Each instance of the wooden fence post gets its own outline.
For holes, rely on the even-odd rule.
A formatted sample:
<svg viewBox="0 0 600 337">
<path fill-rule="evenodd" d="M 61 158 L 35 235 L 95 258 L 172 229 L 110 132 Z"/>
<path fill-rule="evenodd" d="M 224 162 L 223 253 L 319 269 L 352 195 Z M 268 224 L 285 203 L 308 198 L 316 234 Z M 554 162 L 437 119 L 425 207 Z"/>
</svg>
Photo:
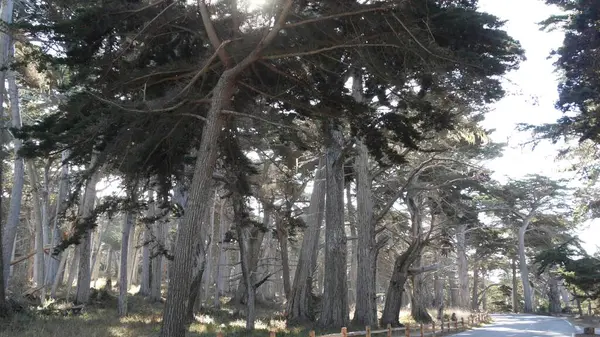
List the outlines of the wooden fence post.
<svg viewBox="0 0 600 337">
<path fill-rule="evenodd" d="M 436 337 L 435 336 L 436 332 L 435 325 L 435 321 L 433 321 L 432 324 L 432 336 Z"/>
<path fill-rule="evenodd" d="M 309 337 L 317 337 L 314 335 L 316 335 L 314 330 L 311 330 L 309 333 Z"/>
<path fill-rule="evenodd" d="M 443 318 L 442 318 L 440 326 L 441 326 L 441 331 L 443 334 L 444 330 L 444 323 Z"/>
<path fill-rule="evenodd" d="M 387 327 L 387 337 L 392 337 L 392 329 L 391 324 L 388 324 Z"/>
<path fill-rule="evenodd" d="M 217 337 L 224 337 L 223 332 L 219 331 L 218 333 L 217 331 Z"/>
<path fill-rule="evenodd" d="M 342 337 L 347 337 L 347 329 L 346 327 L 342 327 L 341 332 Z"/>
<path fill-rule="evenodd" d="M 410 324 L 406 324 L 405 329 L 405 335 L 406 337 L 410 337 Z"/>
<path fill-rule="evenodd" d="M 465 327 L 465 324 L 464 317 L 461 317 L 461 326 L 464 330 Z"/>
<path fill-rule="evenodd" d="M 276 337 L 276 335 L 275 331 L 269 331 L 269 337 Z"/>
<path fill-rule="evenodd" d="M 447 327 L 449 333 L 451 330 L 451 322 L 449 321 L 447 323 Z"/>
<path fill-rule="evenodd" d="M 458 320 L 457 318 L 454 322 L 455 331 L 456 330 L 458 330 Z"/>
<path fill-rule="evenodd" d="M 366 326 L 366 337 L 371 337 L 371 328 L 370 326 Z"/>
<path fill-rule="evenodd" d="M 420 324 L 420 337 L 424 337 L 424 329 L 423 324 Z"/>
</svg>

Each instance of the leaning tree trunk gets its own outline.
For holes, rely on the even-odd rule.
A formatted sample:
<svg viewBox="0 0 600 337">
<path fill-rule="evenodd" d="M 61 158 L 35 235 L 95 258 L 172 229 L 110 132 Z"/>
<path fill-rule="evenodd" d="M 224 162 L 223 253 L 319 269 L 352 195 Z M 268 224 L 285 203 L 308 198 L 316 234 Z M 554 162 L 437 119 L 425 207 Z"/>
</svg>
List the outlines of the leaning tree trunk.
<svg viewBox="0 0 600 337">
<path fill-rule="evenodd" d="M 313 278 L 315 271 L 312 267 L 318 253 L 317 249 L 319 240 L 320 227 L 323 221 L 323 214 L 325 202 L 325 184 L 323 162 L 323 158 L 321 158 L 317 169 L 315 175 L 306 222 L 307 226 L 304 232 L 299 258 L 296 269 L 290 296 L 287 305 L 287 321 L 290 323 L 302 323 L 314 321 L 316 311 L 313 304 Z"/>
<path fill-rule="evenodd" d="M 189 207 L 178 230 L 177 243 L 172 269 L 172 277 L 169 284 L 167 301 L 163 313 L 163 320 L 160 337 L 185 337 L 185 314 L 191 277 L 191 268 L 193 264 L 193 244 L 198 238 L 199 226 L 196 225 L 204 219 L 211 196 L 211 185 L 218 152 L 218 143 L 223 123 L 222 111 L 230 106 L 236 87 L 236 77 L 259 58 L 262 51 L 276 36 L 285 22 L 288 13 L 291 8 L 292 1 L 287 0 L 275 25 L 263 38 L 254 50 L 232 68 L 223 72 L 213 88 L 210 107 L 204 117 L 199 149 L 189 192 Z M 208 13 L 204 9 L 203 14 L 204 26 L 212 26 Z"/>
<path fill-rule="evenodd" d="M 195 304 L 200 301 L 200 290 L 203 276 L 205 272 L 206 266 L 206 253 L 204 245 L 204 240 L 199 240 L 196 244 L 195 253 L 192 277 L 192 281 L 190 286 L 189 297 L 186 314 L 186 318 L 188 323 L 192 323 L 194 316 Z"/>
<path fill-rule="evenodd" d="M 326 272 L 323 288 L 323 303 L 320 318 L 320 324 L 325 327 L 331 327 L 340 328 L 347 325 L 349 320 L 347 273 L 347 240 L 344 223 L 344 175 L 343 166 L 344 162 L 342 134 L 333 120 L 327 120 L 324 124 L 325 134 L 326 178 L 327 200 L 326 204 L 325 259 L 324 265 Z"/>
<path fill-rule="evenodd" d="M 120 317 L 126 316 L 128 311 L 127 299 L 128 287 L 128 259 L 129 255 L 128 253 L 129 249 L 134 248 L 129 246 L 129 238 L 131 234 L 134 222 L 134 214 L 131 212 L 126 212 L 122 228 L 121 245 L 120 271 L 119 280 L 118 312 Z"/>
<path fill-rule="evenodd" d="M 345 188 L 346 194 L 346 199 L 347 217 L 346 221 L 350 230 L 350 236 L 352 239 L 349 243 L 350 246 L 349 251 L 350 258 L 349 256 L 348 283 L 348 293 L 350 306 L 356 305 L 356 293 L 357 271 L 357 245 L 358 245 L 356 217 L 357 217 L 356 211 L 353 204 L 353 200 L 351 191 L 352 183 L 347 183 Z"/>
<path fill-rule="evenodd" d="M 36 252 L 34 260 L 35 279 L 36 285 L 40 290 L 41 294 L 40 298 L 43 304 L 45 300 L 45 294 L 44 259 L 44 229 L 42 217 L 41 202 L 37 177 L 37 171 L 32 161 L 28 160 L 26 164 L 31 187 L 33 203 L 33 220 L 35 224 L 35 246 Z"/>
<path fill-rule="evenodd" d="M 529 219 L 525 219 L 523 223 L 520 227 L 518 233 L 518 244 L 519 266 L 521 277 L 523 289 L 524 303 L 524 313 L 533 313 L 533 305 L 532 301 L 533 297 L 531 286 L 529 280 L 529 272 L 526 259 L 525 250 L 525 234 L 530 221 Z"/>
<path fill-rule="evenodd" d="M 469 303 L 469 284 L 468 265 L 466 253 L 466 234 L 467 224 L 458 224 L 456 232 L 456 244 L 457 264 L 458 270 L 459 292 L 459 302 L 458 304 L 460 308 L 467 308 Z"/>
<path fill-rule="evenodd" d="M 213 91 L 212 102 L 202 129 L 201 139 L 192 181 L 189 191 L 189 200 L 183 220 L 180 224 L 177 235 L 177 243 L 174 255 L 174 260 L 171 268 L 172 276 L 168 286 L 167 299 L 163 314 L 163 321 L 160 337 L 185 337 L 185 314 L 188 303 L 192 269 L 194 261 L 194 244 L 199 238 L 199 228 L 198 223 L 204 219 L 212 194 L 211 186 L 213 177 L 213 173 L 217 157 L 217 145 L 223 122 L 220 112 L 229 103 L 235 88 L 235 73 L 227 75 L 227 71 L 219 79 Z"/>
<path fill-rule="evenodd" d="M 77 282 L 76 303 L 86 303 L 89 301 L 91 277 L 91 255 L 91 229 L 86 229 L 79 246 L 80 251 L 79 262 L 79 268 Z M 80 221 L 85 221 L 93 214 L 96 196 L 96 186 L 99 180 L 100 173 L 97 169 L 89 179 L 86 184 L 83 201 L 79 218 Z M 90 164 L 90 168 L 94 170 L 97 159 L 93 158 Z"/>
<path fill-rule="evenodd" d="M 0 246 L 0 314 L 0 318 L 8 317 L 10 314 L 10 309 L 6 297 L 4 281 L 3 254 L 2 247 Z M 0 245 L 2 244 L 2 228 L 1 224 L 2 214 L 2 199 L 0 196 Z M 3 182 L 4 174 L 2 165 L 0 165 L 0 191 L 3 190 Z M 0 160 L 4 159 L 2 154 L 0 152 Z"/>
<path fill-rule="evenodd" d="M 371 178 L 368 165 L 368 150 L 365 144 L 360 141 L 357 145 L 357 155 L 355 159 L 355 163 L 357 198 L 357 213 L 356 220 L 357 232 L 357 262 L 356 299 L 355 314 L 353 319 L 353 323 L 363 326 L 375 326 L 377 322 L 376 281 L 376 259 L 377 251 L 376 242 L 375 223 L 373 217 L 373 205 L 371 191 Z"/>
</svg>

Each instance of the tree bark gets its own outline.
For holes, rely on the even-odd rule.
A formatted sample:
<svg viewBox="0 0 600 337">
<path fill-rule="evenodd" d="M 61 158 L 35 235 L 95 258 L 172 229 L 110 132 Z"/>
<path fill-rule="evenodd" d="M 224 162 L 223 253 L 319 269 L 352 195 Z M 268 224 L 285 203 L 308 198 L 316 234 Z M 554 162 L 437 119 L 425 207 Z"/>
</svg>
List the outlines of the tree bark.
<svg viewBox="0 0 600 337">
<path fill-rule="evenodd" d="M 118 310 L 118 315 L 122 317 L 126 316 L 128 312 L 127 296 L 128 292 L 128 265 L 129 249 L 134 247 L 129 246 L 130 241 L 129 238 L 131 234 L 134 222 L 134 214 L 128 211 L 125 215 L 122 227 L 121 246 L 121 250 L 119 283 Z"/>
<path fill-rule="evenodd" d="M 532 295 L 532 291 L 531 286 L 529 280 L 529 273 L 526 259 L 525 250 L 525 234 L 528 227 L 530 221 L 530 217 L 527 217 L 519 228 L 518 235 L 518 244 L 519 266 L 523 287 L 524 305 L 524 313 L 533 313 Z"/>
<path fill-rule="evenodd" d="M 43 305 L 45 299 L 45 287 L 44 264 L 45 260 L 44 245 L 44 228 L 42 220 L 41 201 L 39 191 L 37 171 L 32 161 L 28 160 L 26 164 L 32 192 L 33 214 L 33 219 L 35 226 L 35 247 L 36 253 L 34 259 L 35 282 L 37 287 L 40 288 L 41 293 L 40 297 Z"/>
<path fill-rule="evenodd" d="M 325 254 L 325 265 L 326 274 L 324 279 L 323 302 L 320 318 L 320 324 L 325 327 L 340 328 L 347 325 L 349 320 L 347 273 L 347 240 L 344 223 L 344 173 L 343 169 L 344 157 L 342 153 L 343 149 L 343 138 L 338 126 L 331 119 L 324 123 L 325 134 L 326 178 L 327 199 L 326 209 Z"/>
<path fill-rule="evenodd" d="M 73 284 L 75 277 L 78 272 L 80 256 L 80 245 L 78 245 L 74 247 L 73 252 L 73 256 L 71 260 L 71 264 L 69 268 L 69 273 L 66 286 L 67 286 L 67 292 L 66 297 L 67 301 L 69 300 L 72 289 Z"/>
<path fill-rule="evenodd" d="M 91 277 L 90 263 L 91 243 L 91 230 L 86 230 L 86 231 L 79 246 L 80 251 L 79 262 L 79 269 L 77 282 L 76 303 L 87 303 L 89 300 Z M 100 176 L 100 172 L 96 170 L 87 181 L 80 213 L 79 218 L 83 220 L 89 218 L 94 210 L 94 206 L 96 197 L 96 186 Z M 96 159 L 93 158 L 90 165 L 92 169 L 95 165 Z"/>
<path fill-rule="evenodd" d="M 357 197 L 357 215 L 356 219 L 357 233 L 357 257 L 356 302 L 355 313 L 353 323 L 363 326 L 375 326 L 377 322 L 376 281 L 376 262 L 377 250 L 376 243 L 375 222 L 373 216 L 373 204 L 371 192 L 371 178 L 368 165 L 368 150 L 365 144 L 361 140 L 357 144 L 357 155 L 355 159 L 355 166 Z"/>
<path fill-rule="evenodd" d="M 323 166 L 324 161 L 321 157 L 318 168 L 316 171 L 307 215 L 305 219 L 307 226 L 304 232 L 299 259 L 296 269 L 290 296 L 288 300 L 287 309 L 287 321 L 293 324 L 314 321 L 316 312 L 314 304 L 313 285 L 315 270 L 313 267 L 318 253 L 319 234 L 324 215 L 325 197 L 325 170 Z"/>
<path fill-rule="evenodd" d="M 434 306 L 437 310 L 438 314 L 437 315 L 437 319 L 440 320 L 443 318 L 443 313 L 445 301 L 444 300 L 444 280 L 441 275 L 441 271 L 436 271 L 434 275 Z"/>
<path fill-rule="evenodd" d="M 465 238 L 467 226 L 466 224 L 460 224 L 457 226 L 456 237 L 456 242 L 457 264 L 458 270 L 459 292 L 459 302 L 458 304 L 460 308 L 468 308 L 469 300 L 469 286 L 468 265 L 466 253 L 466 238 Z"/>
</svg>

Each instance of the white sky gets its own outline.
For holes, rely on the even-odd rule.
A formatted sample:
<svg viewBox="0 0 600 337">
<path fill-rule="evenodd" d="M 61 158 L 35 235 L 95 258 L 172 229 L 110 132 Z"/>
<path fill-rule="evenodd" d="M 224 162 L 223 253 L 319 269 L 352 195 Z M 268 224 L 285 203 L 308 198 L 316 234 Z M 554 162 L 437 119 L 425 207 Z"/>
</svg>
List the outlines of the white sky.
<svg viewBox="0 0 600 337">
<path fill-rule="evenodd" d="M 495 105 L 493 110 L 486 117 L 484 124 L 486 128 L 498 130 L 492 135 L 492 140 L 509 143 L 503 157 L 490 162 L 487 166 L 496 172 L 494 178 L 502 180 L 506 177 L 518 178 L 530 173 L 537 173 L 556 178 L 560 177 L 569 178 L 573 176 L 559 170 L 563 165 L 555 161 L 558 146 L 550 144 L 541 144 L 533 150 L 529 147 L 519 146 L 530 138 L 530 134 L 517 132 L 515 128 L 518 123 L 540 124 L 554 121 L 563 114 L 554 108 L 554 104 L 558 98 L 557 87 L 557 75 L 554 70 L 553 61 L 548 58 L 551 51 L 562 44 L 563 36 L 562 31 L 548 32 L 541 32 L 537 23 L 547 18 L 552 14 L 560 13 L 557 8 L 548 6 L 541 0 L 480 0 L 480 10 L 494 14 L 507 22 L 505 28 L 510 35 L 520 41 L 526 52 L 527 59 L 518 70 L 508 75 L 506 86 L 509 95 Z M 596 221 L 581 230 L 580 237 L 584 242 L 584 246 L 590 254 L 598 250 L 596 243 L 600 235 L 600 224 Z"/>
</svg>

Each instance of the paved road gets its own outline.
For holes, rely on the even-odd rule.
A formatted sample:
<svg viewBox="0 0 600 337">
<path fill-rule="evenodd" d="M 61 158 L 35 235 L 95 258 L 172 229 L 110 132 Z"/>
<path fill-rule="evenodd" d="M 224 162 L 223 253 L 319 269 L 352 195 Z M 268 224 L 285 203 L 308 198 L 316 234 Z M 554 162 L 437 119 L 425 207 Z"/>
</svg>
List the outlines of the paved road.
<svg viewBox="0 0 600 337">
<path fill-rule="evenodd" d="M 566 319 L 558 317 L 539 316 L 533 315 L 522 315 L 517 314 L 513 315 L 492 315 L 494 322 L 491 324 L 455 335 L 455 336 L 474 337 L 571 337 L 573 333 L 581 331 L 570 324 Z"/>
</svg>

